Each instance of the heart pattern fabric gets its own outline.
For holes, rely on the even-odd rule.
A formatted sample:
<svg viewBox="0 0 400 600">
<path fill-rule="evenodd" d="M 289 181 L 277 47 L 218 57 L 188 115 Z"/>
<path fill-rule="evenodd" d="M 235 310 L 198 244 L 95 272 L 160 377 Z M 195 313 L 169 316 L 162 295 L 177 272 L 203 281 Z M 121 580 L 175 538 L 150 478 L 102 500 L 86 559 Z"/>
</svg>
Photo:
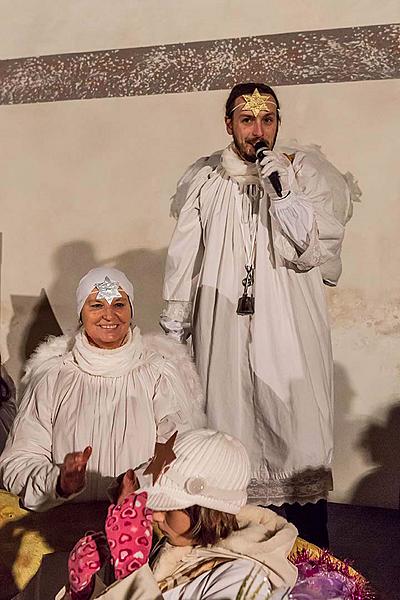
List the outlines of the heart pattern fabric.
<svg viewBox="0 0 400 600">
<path fill-rule="evenodd" d="M 100 569 L 109 553 L 106 540 L 104 534 L 100 533 L 91 533 L 80 539 L 75 545 L 69 556 L 68 564 L 70 589 L 73 600 L 78 599 L 82 599 L 87 598 L 93 585 L 93 577 Z"/>
<path fill-rule="evenodd" d="M 147 493 L 143 492 L 139 494 L 133 493 L 128 495 L 120 505 L 110 505 L 105 526 L 106 535 L 111 554 L 116 580 L 121 580 L 147 563 L 152 543 L 152 511 L 146 507 Z"/>
</svg>

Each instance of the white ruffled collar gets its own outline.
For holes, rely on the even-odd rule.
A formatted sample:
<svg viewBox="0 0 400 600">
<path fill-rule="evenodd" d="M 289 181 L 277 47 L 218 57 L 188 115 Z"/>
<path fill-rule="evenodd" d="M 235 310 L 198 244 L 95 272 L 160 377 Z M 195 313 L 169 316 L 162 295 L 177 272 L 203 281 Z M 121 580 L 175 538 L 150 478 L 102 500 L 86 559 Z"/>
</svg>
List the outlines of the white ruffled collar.
<svg viewBox="0 0 400 600">
<path fill-rule="evenodd" d="M 255 184 L 260 185 L 260 179 L 257 165 L 254 163 L 246 162 L 237 155 L 234 149 L 234 144 L 233 142 L 222 152 L 221 159 L 221 166 L 228 176 L 237 182 L 241 188 L 247 185 Z"/>
<path fill-rule="evenodd" d="M 129 329 L 127 342 L 120 347 L 115 349 L 104 349 L 91 345 L 88 340 L 83 328 L 79 330 L 75 337 L 75 342 L 72 349 L 72 353 L 74 360 L 81 370 L 91 375 L 114 378 L 126 375 L 129 372 L 141 361 L 143 350 L 142 338 L 138 327 L 134 327 L 133 330 Z"/>
</svg>

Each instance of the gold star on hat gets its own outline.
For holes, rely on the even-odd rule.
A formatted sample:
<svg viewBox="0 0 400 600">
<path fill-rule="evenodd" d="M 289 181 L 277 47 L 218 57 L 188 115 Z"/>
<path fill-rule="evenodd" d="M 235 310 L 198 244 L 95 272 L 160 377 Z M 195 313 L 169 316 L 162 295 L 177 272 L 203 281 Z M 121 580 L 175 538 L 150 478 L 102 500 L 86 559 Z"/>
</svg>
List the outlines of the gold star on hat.
<svg viewBox="0 0 400 600">
<path fill-rule="evenodd" d="M 153 478 L 153 486 L 161 474 L 167 470 L 166 467 L 175 460 L 176 456 L 172 449 L 178 432 L 176 430 L 165 443 L 156 443 L 155 448 L 154 455 L 143 474 L 144 475 L 152 474 Z"/>
</svg>

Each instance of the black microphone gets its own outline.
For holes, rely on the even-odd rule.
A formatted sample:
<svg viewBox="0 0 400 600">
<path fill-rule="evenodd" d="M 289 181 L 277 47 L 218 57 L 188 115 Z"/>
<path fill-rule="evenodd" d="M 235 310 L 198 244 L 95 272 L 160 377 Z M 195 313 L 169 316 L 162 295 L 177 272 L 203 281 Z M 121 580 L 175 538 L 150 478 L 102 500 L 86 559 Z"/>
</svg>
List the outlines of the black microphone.
<svg viewBox="0 0 400 600">
<path fill-rule="evenodd" d="M 282 197 L 282 188 L 278 172 L 274 171 L 269 177 L 270 182 L 272 185 L 278 197 Z M 257 159 L 260 163 L 264 156 L 264 152 L 269 150 L 268 146 L 265 141 L 258 141 L 254 146 Z"/>
</svg>

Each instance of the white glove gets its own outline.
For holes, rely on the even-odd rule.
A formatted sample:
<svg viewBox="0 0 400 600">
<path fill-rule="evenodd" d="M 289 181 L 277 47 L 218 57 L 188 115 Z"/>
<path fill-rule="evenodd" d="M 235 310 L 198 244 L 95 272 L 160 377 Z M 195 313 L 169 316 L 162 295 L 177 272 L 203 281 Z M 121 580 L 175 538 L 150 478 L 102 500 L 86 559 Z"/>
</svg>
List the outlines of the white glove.
<svg viewBox="0 0 400 600">
<path fill-rule="evenodd" d="M 292 165 L 289 159 L 284 154 L 273 151 L 266 151 L 263 158 L 260 162 L 261 176 L 264 182 L 265 188 L 267 192 L 273 200 L 279 200 L 280 198 L 277 194 L 268 177 L 274 172 L 278 173 L 282 189 L 282 199 L 290 193 L 290 183 L 293 181 L 294 173 Z"/>
<path fill-rule="evenodd" d="M 176 340 L 180 343 L 185 344 L 187 339 L 191 333 L 190 330 L 190 323 L 182 323 L 178 321 L 166 318 L 168 317 L 161 316 L 159 323 L 161 327 L 169 338 Z"/>
</svg>

